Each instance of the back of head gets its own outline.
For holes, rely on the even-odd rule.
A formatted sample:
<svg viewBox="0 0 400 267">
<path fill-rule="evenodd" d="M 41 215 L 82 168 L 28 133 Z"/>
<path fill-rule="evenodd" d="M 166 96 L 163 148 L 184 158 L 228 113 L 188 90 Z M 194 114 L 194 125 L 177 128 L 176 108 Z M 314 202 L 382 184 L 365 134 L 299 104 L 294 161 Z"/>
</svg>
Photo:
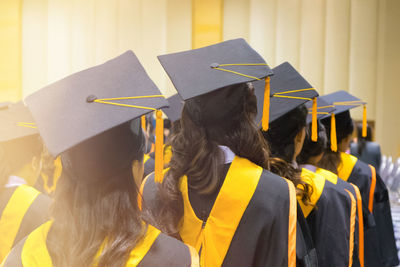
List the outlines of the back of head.
<svg viewBox="0 0 400 267">
<path fill-rule="evenodd" d="M 295 152 L 295 137 L 306 125 L 306 120 L 308 111 L 304 104 L 302 104 L 279 118 L 270 123 L 269 131 L 263 133 L 264 138 L 266 139 L 270 147 L 272 157 L 270 160 L 270 170 L 275 173 L 292 181 L 296 187 L 301 183 L 303 190 L 297 189 L 298 194 L 300 194 L 302 198 L 307 204 L 311 190 L 308 185 L 301 181 L 300 170 L 297 169 L 292 165 Z"/>
<path fill-rule="evenodd" d="M 295 147 L 294 140 L 296 136 L 306 125 L 306 119 L 308 111 L 305 105 L 301 105 L 296 108 L 270 123 L 270 127 L 268 131 L 263 133 L 270 146 L 272 156 L 281 158 L 282 159 L 289 163 L 293 162 L 293 158 L 295 151 Z"/>
<path fill-rule="evenodd" d="M 43 149 L 43 144 L 39 136 L 37 135 L 32 135 L 0 143 L 1 156 L 0 167 L 1 171 L 0 175 L 0 186 L 2 186 L 7 182 L 8 178 L 11 174 L 15 174 L 23 167 L 28 164 L 32 164 L 33 157 L 40 160 Z"/>
<path fill-rule="evenodd" d="M 352 134 L 354 130 L 354 126 L 350 114 L 349 110 L 345 111 L 335 115 L 336 127 L 336 136 L 338 145 Z M 328 140 L 327 146 L 324 154 L 321 160 L 319 161 L 318 166 L 319 167 L 326 169 L 336 174 L 337 174 L 337 169 L 339 165 L 340 161 L 340 153 L 331 150 L 330 134 L 327 134 Z M 321 122 L 324 126 L 327 133 L 331 133 L 331 117 L 328 117 L 321 120 Z"/>
<path fill-rule="evenodd" d="M 306 129 L 306 134 L 303 146 L 301 153 L 297 156 L 297 162 L 300 164 L 311 164 L 310 160 L 311 158 L 319 156 L 324 153 L 325 150 L 327 146 L 327 135 L 325 129 L 325 128 L 322 123 L 318 122 L 317 126 L 318 132 L 318 138 L 316 142 L 312 141 L 311 136 L 311 124 L 308 125 Z"/>
<path fill-rule="evenodd" d="M 131 250 L 143 234 L 141 217 L 137 204 L 137 197 L 138 191 L 132 173 L 132 161 L 143 161 L 145 140 L 141 129 L 137 125 L 139 120 L 123 124 L 81 143 L 61 154 L 63 166 L 63 172 L 56 189 L 55 200 L 52 210 L 54 223 L 48 239 L 49 251 L 55 266 L 89 266 L 106 237 L 110 245 L 105 248 L 97 266 L 124 266 Z"/>
<path fill-rule="evenodd" d="M 370 126 L 368 124 L 367 127 L 367 133 L 366 137 L 363 137 L 362 134 L 363 124 L 361 123 L 357 123 L 357 144 L 358 142 L 357 151 L 360 157 L 366 145 L 366 142 L 371 142 L 372 140 L 372 131 Z"/>
</svg>

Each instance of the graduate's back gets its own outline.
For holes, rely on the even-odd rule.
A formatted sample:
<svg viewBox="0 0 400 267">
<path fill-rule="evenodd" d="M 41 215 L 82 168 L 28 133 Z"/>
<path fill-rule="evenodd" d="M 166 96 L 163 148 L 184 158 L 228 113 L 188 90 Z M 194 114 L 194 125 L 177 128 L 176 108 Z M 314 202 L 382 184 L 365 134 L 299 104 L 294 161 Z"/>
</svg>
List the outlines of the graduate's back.
<svg viewBox="0 0 400 267">
<path fill-rule="evenodd" d="M 252 85 L 246 84 L 229 86 L 218 91 L 186 101 L 182 114 L 180 131 L 173 133 L 172 139 L 172 157 L 169 167 L 162 181 L 157 181 L 153 174 L 147 177 L 142 186 L 144 199 L 143 208 L 151 213 L 159 227 L 170 235 L 181 238 L 184 242 L 194 247 L 199 252 L 202 266 L 294 266 L 296 262 L 296 195 L 293 183 L 266 170 L 269 165 L 268 156 L 268 147 L 253 121 L 256 109 L 255 97 Z M 221 100 L 228 96 L 232 98 L 230 107 L 225 105 L 231 112 L 219 109 L 220 113 L 213 123 L 208 123 L 215 118 L 207 117 L 211 111 L 202 107 L 207 102 L 215 113 L 216 106 L 209 102 Z M 231 109 L 234 104 L 236 110 Z"/>
</svg>

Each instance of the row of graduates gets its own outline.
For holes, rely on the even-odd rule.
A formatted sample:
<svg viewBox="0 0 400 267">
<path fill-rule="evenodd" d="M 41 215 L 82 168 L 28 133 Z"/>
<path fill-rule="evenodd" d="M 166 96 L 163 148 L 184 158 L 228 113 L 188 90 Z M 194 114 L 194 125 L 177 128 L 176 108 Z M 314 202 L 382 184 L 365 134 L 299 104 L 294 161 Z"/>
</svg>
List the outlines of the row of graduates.
<svg viewBox="0 0 400 267">
<path fill-rule="evenodd" d="M 348 110 L 366 103 L 343 91 L 319 97 L 317 91 L 287 62 L 271 69 L 262 57 L 241 38 L 198 49 L 158 57 L 178 92 L 167 101 L 149 77 L 133 52 L 129 51 L 105 63 L 69 76 L 38 91 L 25 99 L 26 106 L 22 103 L 8 105 L 0 111 L 2 124 L 1 143 L 2 188 L 0 192 L 0 232 L 4 238 L 0 242 L 1 266 L 287 266 L 396 266 L 398 262 L 387 190 L 374 168 L 346 153 L 354 127 Z M 21 185 L 25 172 L 17 172 L 10 162 L 34 162 L 40 155 L 42 141 L 52 156 L 57 157 L 54 175 L 47 173 L 41 188 L 53 189 L 58 178 L 53 200 L 27 185 Z M 142 117 L 154 111 L 156 116 L 155 152 L 145 156 L 149 144 Z M 164 147 L 161 108 L 173 122 L 172 131 Z M 54 181 L 49 184 L 50 175 Z"/>
</svg>

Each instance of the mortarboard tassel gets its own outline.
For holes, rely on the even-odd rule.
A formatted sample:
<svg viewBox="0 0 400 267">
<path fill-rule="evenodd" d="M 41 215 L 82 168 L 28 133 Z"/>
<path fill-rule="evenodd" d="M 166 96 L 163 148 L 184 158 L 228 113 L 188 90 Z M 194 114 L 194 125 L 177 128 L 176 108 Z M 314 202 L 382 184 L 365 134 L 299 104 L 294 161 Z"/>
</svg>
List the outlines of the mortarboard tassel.
<svg viewBox="0 0 400 267">
<path fill-rule="evenodd" d="M 262 126 L 262 128 L 263 131 L 268 131 L 269 127 L 269 117 L 270 99 L 270 77 L 266 77 L 265 80 L 264 100 L 263 107 Z"/>
<path fill-rule="evenodd" d="M 335 114 L 333 113 L 332 112 L 331 117 L 331 149 L 332 151 L 337 152 L 337 142 L 336 131 L 336 127 Z"/>
<path fill-rule="evenodd" d="M 163 133 L 164 123 L 162 117 L 162 113 L 159 109 L 156 112 L 156 125 L 155 156 L 155 182 L 161 183 L 163 179 L 163 167 L 164 169 L 163 162 Z"/>
<path fill-rule="evenodd" d="M 144 115 L 142 115 L 141 118 L 141 124 L 143 131 L 146 131 L 146 119 Z"/>
<path fill-rule="evenodd" d="M 313 142 L 317 142 L 318 138 L 317 127 L 317 98 L 315 97 L 311 100 L 313 101 L 312 110 L 312 134 L 311 138 Z"/>
<path fill-rule="evenodd" d="M 364 105 L 363 108 L 363 118 L 362 133 L 362 137 L 364 137 L 364 139 L 367 135 L 367 112 L 366 105 Z"/>
</svg>

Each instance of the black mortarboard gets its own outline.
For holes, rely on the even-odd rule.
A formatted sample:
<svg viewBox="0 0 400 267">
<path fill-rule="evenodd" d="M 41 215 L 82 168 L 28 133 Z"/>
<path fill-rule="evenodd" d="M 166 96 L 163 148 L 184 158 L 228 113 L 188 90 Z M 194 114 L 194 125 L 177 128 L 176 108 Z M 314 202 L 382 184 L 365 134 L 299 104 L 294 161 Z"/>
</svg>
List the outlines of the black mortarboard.
<svg viewBox="0 0 400 267">
<path fill-rule="evenodd" d="M 50 152 L 55 156 L 68 149 L 84 141 L 105 131 L 160 108 L 166 107 L 169 103 L 162 97 L 145 97 L 150 96 L 161 96 L 160 91 L 149 77 L 132 50 L 121 55 L 103 64 L 76 73 L 45 87 L 26 98 L 26 102 L 37 124 L 40 133 Z"/>
<path fill-rule="evenodd" d="M 35 120 L 41 135 L 50 152 L 55 156 L 81 143 L 116 127 L 155 110 L 168 106 L 168 104 L 135 55 L 132 51 L 128 51 L 123 54 L 102 64 L 71 75 L 36 92 L 26 98 L 26 102 Z M 159 119 L 162 127 L 161 111 L 157 111 Z M 140 122 L 135 127 L 134 132 L 140 130 Z"/>
<path fill-rule="evenodd" d="M 334 114 L 338 114 L 360 106 L 366 104 L 366 102 L 364 102 L 360 99 L 356 97 L 345 91 L 341 90 L 336 92 L 321 96 L 320 99 L 324 101 L 330 105 L 332 105 L 336 108 L 333 112 Z M 329 117 L 329 115 L 325 115 L 324 118 Z"/>
<path fill-rule="evenodd" d="M 20 138 L 38 134 L 37 130 L 30 112 L 28 108 L 24 105 L 25 104 L 21 101 L 13 104 L 8 103 L 8 104 L 3 106 L 3 109 L 0 109 L 0 142 L 5 142 Z"/>
<path fill-rule="evenodd" d="M 28 108 L 27 108 L 22 101 L 15 103 L 9 103 L 3 106 L 3 109 L 0 109 L 0 140 L 1 146 L 5 154 L 5 159 L 8 170 L 12 172 L 17 170 L 25 164 L 30 162 L 34 156 L 40 157 L 43 147 L 42 143 L 38 134 L 38 132 Z"/>
<path fill-rule="evenodd" d="M 317 99 L 317 118 L 320 119 L 324 118 L 327 114 L 329 116 L 335 109 L 336 108 L 332 105 L 331 105 L 322 99 L 320 95 Z M 307 118 L 307 124 L 312 122 L 312 108 L 313 102 L 311 101 L 309 101 L 305 104 L 309 112 Z"/>
<path fill-rule="evenodd" d="M 168 98 L 167 99 L 168 102 L 170 107 L 163 109 L 163 111 L 172 122 L 174 122 L 180 119 L 184 102 L 180 96 L 179 94 L 175 94 Z"/>
<path fill-rule="evenodd" d="M 362 105 L 364 109 L 363 112 L 363 136 L 366 135 L 367 121 L 366 114 L 367 116 L 366 107 L 366 102 L 364 102 L 358 98 L 352 95 L 345 91 L 341 90 L 333 93 L 322 96 L 321 97 L 322 100 L 327 102 L 329 105 L 333 105 L 336 109 L 329 115 L 322 116 L 324 120 L 331 116 L 330 121 L 330 127 L 331 133 L 330 133 L 331 151 L 337 151 L 336 128 L 337 128 L 336 123 L 335 115 L 339 115 L 342 114 L 341 118 L 346 120 L 347 124 L 352 122 L 349 112 L 350 109 L 357 107 Z"/>
<path fill-rule="evenodd" d="M 273 69 L 274 74 L 271 78 L 270 83 L 270 98 L 269 121 L 270 123 L 286 114 L 297 107 L 311 100 L 316 103 L 314 99 L 318 96 L 318 92 L 314 89 L 312 85 L 308 83 L 300 73 L 296 71 L 296 69 L 287 62 L 281 64 Z M 256 118 L 256 124 L 261 121 L 262 112 L 261 105 L 264 101 L 264 93 L 262 81 L 253 82 L 255 89 L 255 93 L 257 97 L 258 107 L 258 114 Z"/>
<path fill-rule="evenodd" d="M 158 58 L 181 97 L 185 101 L 192 98 L 216 91 L 216 90 L 230 86 L 263 79 L 273 74 L 273 72 L 263 58 L 253 49 L 248 44 L 244 39 L 236 39 L 197 49 L 176 53 L 159 56 Z M 233 107 L 237 105 L 237 101 L 229 101 L 229 99 L 224 99 L 224 101 L 212 106 L 212 109 L 206 112 L 218 114 L 222 117 L 229 114 Z M 215 94 L 213 98 L 217 99 Z"/>
</svg>

